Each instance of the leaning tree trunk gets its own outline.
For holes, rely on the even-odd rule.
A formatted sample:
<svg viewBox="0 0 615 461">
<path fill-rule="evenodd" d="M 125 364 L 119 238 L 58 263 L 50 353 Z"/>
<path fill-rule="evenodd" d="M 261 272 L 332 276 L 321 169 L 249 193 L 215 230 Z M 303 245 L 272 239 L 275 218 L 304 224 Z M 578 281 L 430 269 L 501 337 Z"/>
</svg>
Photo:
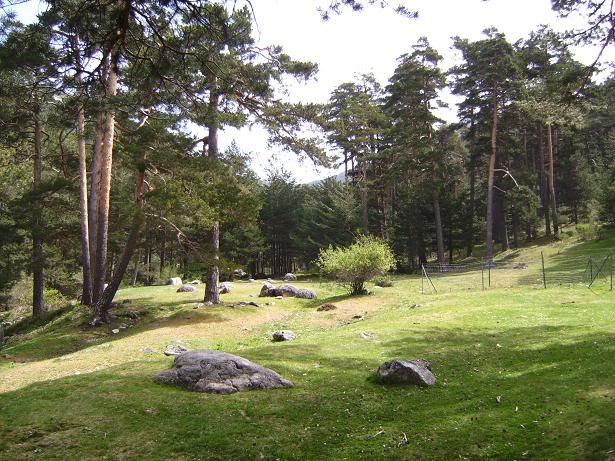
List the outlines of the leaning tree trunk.
<svg viewBox="0 0 615 461">
<path fill-rule="evenodd" d="M 79 170 L 80 214 L 82 266 L 83 282 L 82 304 L 87 305 L 92 305 L 91 263 L 90 254 L 88 210 L 87 172 L 86 163 L 85 126 L 85 118 L 83 104 L 80 103 L 77 115 L 77 147 Z M 79 49 L 79 41 L 76 35 L 74 41 L 75 45 L 76 79 L 78 88 L 82 91 L 81 63 Z"/>
<path fill-rule="evenodd" d="M 108 235 L 108 228 L 112 165 L 112 159 L 115 123 L 115 115 L 113 110 L 106 110 L 105 114 L 105 121 L 103 125 L 102 144 L 100 154 L 100 184 L 98 194 L 98 210 L 96 240 L 95 244 L 96 252 L 96 260 L 93 269 L 94 273 L 93 278 L 93 290 L 94 298 L 98 304 L 104 288 L 105 278 L 105 269 Z M 117 94 L 117 72 L 115 63 L 111 63 L 108 69 L 105 92 L 107 98 L 111 98 Z"/>
<path fill-rule="evenodd" d="M 219 246 L 219 225 L 217 221 L 212 225 L 211 236 L 211 248 L 214 252 L 213 257 L 212 269 L 208 275 L 206 282 L 204 303 L 218 304 L 220 303 L 218 286 L 219 274 L 219 270 L 217 262 L 219 258 L 218 252 Z"/>
<path fill-rule="evenodd" d="M 434 188 L 432 191 L 432 197 L 434 214 L 436 230 L 437 250 L 438 264 L 441 266 L 445 264 L 445 257 L 441 216 L 439 200 L 438 191 Z"/>
<path fill-rule="evenodd" d="M 32 208 L 32 240 L 33 244 L 32 251 L 33 295 L 33 318 L 38 320 L 42 318 L 44 305 L 43 294 L 44 283 L 43 279 L 44 263 L 43 247 L 42 228 L 42 209 L 39 196 L 41 183 L 42 169 L 41 137 L 42 133 L 37 113 L 34 122 L 34 159 L 33 180 L 34 202 Z"/>
<path fill-rule="evenodd" d="M 547 178 L 548 182 L 548 189 L 551 201 L 551 206 L 553 230 L 553 235 L 555 240 L 559 240 L 559 230 L 557 210 L 557 202 L 555 192 L 554 164 L 553 153 L 552 128 L 551 124 L 547 122 L 547 136 L 548 170 L 548 174 Z"/>
<path fill-rule="evenodd" d="M 493 111 L 491 133 L 491 152 L 489 160 L 488 175 L 487 204 L 487 210 L 486 253 L 486 261 L 490 264 L 493 259 L 493 228 L 494 182 L 497 148 L 497 113 L 498 109 L 497 88 L 493 91 L 492 102 L 492 107 Z"/>
<path fill-rule="evenodd" d="M 145 220 L 143 210 L 143 199 L 145 176 L 144 170 L 139 170 L 136 175 L 135 180 L 135 187 L 136 207 L 131 228 L 125 246 L 108 285 L 104 290 L 101 296 L 94 306 L 94 315 L 91 324 L 96 325 L 102 322 L 109 323 L 110 319 L 109 313 L 112 301 L 115 296 L 137 246 L 139 237 Z"/>
</svg>

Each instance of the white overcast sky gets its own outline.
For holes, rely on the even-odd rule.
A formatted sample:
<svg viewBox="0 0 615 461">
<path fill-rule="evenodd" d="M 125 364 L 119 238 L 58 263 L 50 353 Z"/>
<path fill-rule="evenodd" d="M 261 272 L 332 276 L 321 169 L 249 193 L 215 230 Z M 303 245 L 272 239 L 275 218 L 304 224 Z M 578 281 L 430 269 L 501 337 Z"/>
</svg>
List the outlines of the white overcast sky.
<svg viewBox="0 0 615 461">
<path fill-rule="evenodd" d="M 324 23 L 320 17 L 316 7 L 329 5 L 330 0 L 251 0 L 258 24 L 255 34 L 260 46 L 279 44 L 294 59 L 316 62 L 320 69 L 315 81 L 291 85 L 289 97 L 294 100 L 309 102 L 325 102 L 334 88 L 344 82 L 351 81 L 356 74 L 373 73 L 383 86 L 392 74 L 398 57 L 409 50 L 419 37 L 426 36 L 432 46 L 444 56 L 443 68 L 447 69 L 460 59 L 451 48 L 453 35 L 475 40 L 481 39 L 484 28 L 495 27 L 506 35 L 509 41 L 513 42 L 526 37 L 541 24 L 548 24 L 557 31 L 572 27 L 577 22 L 573 18 L 562 20 L 551 9 L 549 0 L 405 0 L 406 6 L 419 11 L 419 19 L 411 20 L 400 16 L 388 9 L 372 6 L 359 13 L 348 10 Z M 299 182 L 309 182 L 335 173 L 314 167 L 309 160 L 298 161 L 293 154 L 278 151 L 275 147 L 267 147 L 265 132 L 255 127 L 239 131 L 227 129 L 220 133 L 221 148 L 235 141 L 243 151 L 253 153 L 253 167 L 259 175 L 265 176 L 267 170 L 283 167 L 292 173 Z M 588 64 L 596 57 L 597 49 L 585 49 L 578 52 L 577 59 Z M 24 20 L 30 20 L 36 12 L 35 1 L 17 11 Z M 440 116 L 450 121 L 455 119 L 454 99 L 446 94 L 442 96 L 452 107 Z M 390 4 L 397 4 L 399 0 L 391 0 Z"/>
</svg>

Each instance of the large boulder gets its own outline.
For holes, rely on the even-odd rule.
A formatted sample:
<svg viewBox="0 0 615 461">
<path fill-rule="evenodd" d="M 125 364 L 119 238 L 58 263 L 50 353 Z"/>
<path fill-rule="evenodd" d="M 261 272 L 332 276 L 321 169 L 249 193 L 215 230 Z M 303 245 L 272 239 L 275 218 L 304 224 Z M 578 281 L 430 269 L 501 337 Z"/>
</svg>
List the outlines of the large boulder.
<svg viewBox="0 0 615 461">
<path fill-rule="evenodd" d="M 286 284 L 276 287 L 272 284 L 266 281 L 263 286 L 259 295 L 261 297 L 295 297 L 305 299 L 313 299 L 317 297 L 314 291 L 310 289 L 300 288 L 294 287 L 296 286 Z"/>
<path fill-rule="evenodd" d="M 378 368 L 377 373 L 378 378 L 383 382 L 389 384 L 407 384 L 421 386 L 431 386 L 435 384 L 436 379 L 431 370 L 431 363 L 422 359 L 418 359 L 407 361 L 399 359 L 395 359 L 384 363 Z"/>
<path fill-rule="evenodd" d="M 290 273 L 288 273 L 284 275 L 283 280 L 286 281 L 296 281 L 297 279 L 297 278 L 294 274 Z"/>
<path fill-rule="evenodd" d="M 180 292 L 193 292 L 197 290 L 197 289 L 194 285 L 184 284 L 186 285 L 182 285 L 175 291 Z"/>
<path fill-rule="evenodd" d="M 159 383 L 173 384 L 192 391 L 222 394 L 227 394 L 246 390 L 291 387 L 292 383 L 271 370 L 249 361 L 241 357 L 222 352 L 207 350 L 193 350 L 177 356 L 171 368 L 156 375 L 152 378 Z"/>
<path fill-rule="evenodd" d="M 178 285 L 176 286 L 182 285 L 182 281 L 180 277 L 174 277 L 167 279 L 166 284 L 167 285 Z"/>
</svg>

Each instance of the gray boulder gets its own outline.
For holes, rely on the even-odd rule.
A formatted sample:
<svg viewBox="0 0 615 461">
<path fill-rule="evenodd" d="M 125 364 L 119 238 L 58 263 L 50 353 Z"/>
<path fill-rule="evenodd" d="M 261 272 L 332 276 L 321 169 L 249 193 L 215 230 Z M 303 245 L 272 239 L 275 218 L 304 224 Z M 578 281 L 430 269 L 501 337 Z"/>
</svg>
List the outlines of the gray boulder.
<svg viewBox="0 0 615 461">
<path fill-rule="evenodd" d="M 177 344 L 175 345 L 167 345 L 164 351 L 164 354 L 168 356 L 177 356 L 187 351 L 188 351 L 188 349 L 181 345 Z"/>
<path fill-rule="evenodd" d="M 277 342 L 294 340 L 296 338 L 296 334 L 292 331 L 288 330 L 280 330 L 272 333 L 272 340 Z"/>
<path fill-rule="evenodd" d="M 193 350 L 177 356 L 171 368 L 155 375 L 153 378 L 155 382 L 172 384 L 192 391 L 222 394 L 227 394 L 246 390 L 291 387 L 292 383 L 271 370 L 249 361 L 241 357 L 222 352 L 207 350 Z"/>
<path fill-rule="evenodd" d="M 286 284 L 275 287 L 270 282 L 266 282 L 263 286 L 259 295 L 261 297 L 295 297 L 305 299 L 313 299 L 317 297 L 314 291 L 310 289 L 298 288 L 292 285 L 288 285 Z"/>
<path fill-rule="evenodd" d="M 194 280 L 190 282 L 188 282 L 192 285 L 199 285 L 201 283 L 200 280 L 194 279 L 196 280 Z"/>
<path fill-rule="evenodd" d="M 399 359 L 395 359 L 384 363 L 378 368 L 377 373 L 378 378 L 384 383 L 389 384 L 408 384 L 420 386 L 431 386 L 435 384 L 436 380 L 435 376 L 431 373 L 431 363 L 424 360 L 418 359 L 407 361 Z"/>
<path fill-rule="evenodd" d="M 197 290 L 195 286 L 187 284 L 181 286 L 175 291 L 178 292 L 193 292 Z"/>
<path fill-rule="evenodd" d="M 173 277 L 168 279 L 167 278 L 166 285 L 178 285 L 176 286 L 182 285 L 182 281 L 181 278 L 177 277 Z"/>
<path fill-rule="evenodd" d="M 284 281 L 296 281 L 297 279 L 297 278 L 294 274 L 290 273 L 287 273 L 283 278 Z"/>
<path fill-rule="evenodd" d="M 222 282 L 219 286 L 219 293 L 221 294 L 225 294 L 230 293 L 233 286 L 232 283 L 228 282 Z"/>
</svg>

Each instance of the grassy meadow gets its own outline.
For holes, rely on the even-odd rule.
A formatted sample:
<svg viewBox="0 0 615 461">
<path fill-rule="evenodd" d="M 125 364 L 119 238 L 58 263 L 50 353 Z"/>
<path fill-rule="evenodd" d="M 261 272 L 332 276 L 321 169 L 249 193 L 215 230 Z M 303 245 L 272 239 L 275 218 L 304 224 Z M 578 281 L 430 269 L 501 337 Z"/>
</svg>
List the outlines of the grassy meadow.
<svg viewBox="0 0 615 461">
<path fill-rule="evenodd" d="M 256 301 L 261 307 L 200 307 L 203 286 L 195 293 L 176 293 L 172 286 L 121 289 L 112 327 L 87 328 L 88 310 L 79 306 L 63 309 L 45 326 L 22 326 L 0 352 L 0 460 L 426 460 L 481 459 L 506 460 L 610 460 L 615 458 L 615 294 L 604 285 L 591 290 L 579 283 L 555 283 L 546 290 L 537 284 L 481 290 L 469 288 L 463 277 L 476 277 L 475 272 L 441 280 L 439 293 L 420 293 L 420 276 L 395 276 L 393 288 L 369 288 L 374 294 L 350 298 L 338 286 L 305 277 L 296 284 L 317 290 L 318 300 L 257 298 L 261 283 L 235 282 L 232 294 L 222 295 L 223 302 Z M 208 348 L 240 355 L 277 371 L 295 384 L 293 388 L 220 395 L 197 394 L 152 382 L 151 375 L 170 366 L 173 359 L 161 354 L 165 346 L 179 342 L 189 348 Z M 615 234 L 597 242 L 569 242 L 530 247 L 503 257 L 535 261 L 542 250 L 553 272 L 568 273 L 567 261 L 593 252 L 601 256 L 615 247 Z M 431 388 L 385 386 L 373 379 L 377 366 L 392 358 L 431 360 L 438 384 Z M 299 337 L 292 342 L 272 343 L 269 336 L 275 329 L 292 329 Z M 336 303 L 338 309 L 326 312 L 315 311 L 322 302 Z M 124 323 L 119 335 L 109 332 Z"/>
</svg>

